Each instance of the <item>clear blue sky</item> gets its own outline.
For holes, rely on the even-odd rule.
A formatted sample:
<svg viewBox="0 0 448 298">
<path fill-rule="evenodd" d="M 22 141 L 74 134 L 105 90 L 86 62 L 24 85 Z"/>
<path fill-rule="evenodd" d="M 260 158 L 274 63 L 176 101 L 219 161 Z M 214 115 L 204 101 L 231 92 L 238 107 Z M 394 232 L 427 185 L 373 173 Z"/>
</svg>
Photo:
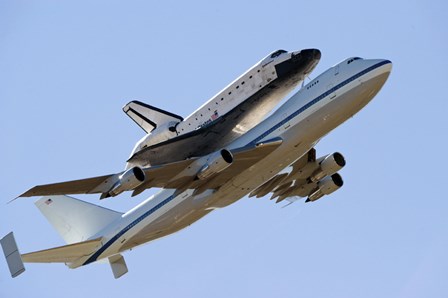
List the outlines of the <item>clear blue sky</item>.
<svg viewBox="0 0 448 298">
<path fill-rule="evenodd" d="M 391 59 L 394 64 L 392 75 L 383 89 L 369 106 L 325 138 L 317 147 L 319 156 L 340 150 L 348 161 L 342 173 L 346 184 L 340 191 L 313 204 L 298 203 L 283 209 L 266 198 L 258 200 L 245 198 L 230 207 L 217 211 L 182 232 L 125 253 L 130 273 L 115 281 L 108 264 L 95 264 L 72 271 L 61 264 L 28 264 L 26 274 L 11 280 L 5 261 L 0 260 L 0 297 L 142 297 L 448 297 L 448 199 L 446 193 L 447 112 L 448 108 L 445 87 L 447 83 L 448 26 L 446 1 L 221 1 L 219 5 L 209 1 L 4 1 L 0 3 L 0 121 L 2 177 L 0 181 L 0 236 L 14 230 L 22 253 L 62 245 L 62 241 L 35 207 L 32 198 L 5 203 L 34 185 L 93 176 L 120 171 L 134 144 L 144 133 L 120 109 L 130 100 L 137 99 L 184 116 L 192 111 L 269 52 L 281 48 L 292 50 L 314 47 L 322 50 L 322 58 L 312 77 L 350 56 Z M 147 191 L 134 199 L 127 195 L 100 202 L 104 206 L 125 212 L 153 192 Z M 80 198 L 99 203 L 96 196 Z"/>
</svg>

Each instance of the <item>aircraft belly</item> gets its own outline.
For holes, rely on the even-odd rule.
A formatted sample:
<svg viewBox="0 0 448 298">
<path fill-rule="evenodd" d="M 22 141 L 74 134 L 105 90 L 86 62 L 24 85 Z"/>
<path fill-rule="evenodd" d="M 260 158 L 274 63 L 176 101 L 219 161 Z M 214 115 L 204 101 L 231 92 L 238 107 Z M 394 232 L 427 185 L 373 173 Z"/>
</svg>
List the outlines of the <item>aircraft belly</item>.
<svg viewBox="0 0 448 298">
<path fill-rule="evenodd" d="M 135 235 L 126 241 L 119 251 L 123 251 L 131 248 L 176 232 L 187 227 L 213 210 L 209 209 L 207 210 L 201 206 L 200 206 L 194 201 L 194 197 L 189 197 L 164 214 L 144 227 Z"/>
</svg>

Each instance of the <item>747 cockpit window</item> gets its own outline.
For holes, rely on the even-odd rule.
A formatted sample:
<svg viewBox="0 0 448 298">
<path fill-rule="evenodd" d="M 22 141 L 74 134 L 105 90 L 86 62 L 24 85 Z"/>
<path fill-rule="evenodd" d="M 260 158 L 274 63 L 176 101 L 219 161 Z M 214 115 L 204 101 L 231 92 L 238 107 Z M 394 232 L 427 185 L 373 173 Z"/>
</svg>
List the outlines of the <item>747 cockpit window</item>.
<svg viewBox="0 0 448 298">
<path fill-rule="evenodd" d="M 284 53 L 287 53 L 287 51 L 283 50 L 279 50 L 271 54 L 270 58 L 274 58 L 279 56 Z"/>
</svg>

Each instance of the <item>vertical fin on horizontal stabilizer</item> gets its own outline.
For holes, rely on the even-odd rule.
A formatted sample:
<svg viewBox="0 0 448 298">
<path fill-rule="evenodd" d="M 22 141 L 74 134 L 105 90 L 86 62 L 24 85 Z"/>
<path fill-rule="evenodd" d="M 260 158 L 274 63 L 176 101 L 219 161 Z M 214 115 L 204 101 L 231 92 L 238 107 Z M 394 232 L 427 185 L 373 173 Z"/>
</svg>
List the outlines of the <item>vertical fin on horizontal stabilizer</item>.
<svg viewBox="0 0 448 298">
<path fill-rule="evenodd" d="M 123 107 L 123 111 L 137 124 L 144 130 L 149 133 L 160 125 L 163 125 L 170 122 L 180 122 L 184 119 L 180 116 L 163 110 L 146 104 L 138 101 L 131 101 Z"/>
<path fill-rule="evenodd" d="M 16 277 L 25 271 L 25 268 L 14 237 L 13 232 L 11 232 L 4 237 L 0 241 L 7 263 L 12 277 Z"/>
<path fill-rule="evenodd" d="M 128 269 L 124 259 L 122 255 L 120 254 L 118 254 L 111 257 L 109 257 L 109 260 L 115 279 L 118 279 L 119 278 L 128 272 Z"/>
<path fill-rule="evenodd" d="M 99 232 L 108 225 L 120 218 L 122 213 L 108 209 L 67 196 L 61 195 L 56 196 L 47 196 L 37 200 L 35 204 L 51 224 L 68 244 L 80 242 L 87 240 Z"/>
</svg>

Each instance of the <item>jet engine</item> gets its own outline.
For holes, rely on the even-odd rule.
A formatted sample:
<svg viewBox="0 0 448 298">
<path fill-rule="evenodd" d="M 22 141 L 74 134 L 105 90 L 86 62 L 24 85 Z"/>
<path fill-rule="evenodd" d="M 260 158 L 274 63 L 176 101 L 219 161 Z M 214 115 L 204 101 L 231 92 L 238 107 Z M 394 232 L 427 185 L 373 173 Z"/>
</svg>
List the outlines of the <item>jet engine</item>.
<svg viewBox="0 0 448 298">
<path fill-rule="evenodd" d="M 321 180 L 317 183 L 317 189 L 309 195 L 306 201 L 307 202 L 311 202 L 315 201 L 319 199 L 325 195 L 328 195 L 339 189 L 343 185 L 343 181 L 341 176 L 337 173 L 334 174 L 326 177 Z"/>
<path fill-rule="evenodd" d="M 109 191 L 106 195 L 114 197 L 118 195 L 125 191 L 131 190 L 135 188 L 141 184 L 145 181 L 145 174 L 143 170 L 139 167 L 134 167 L 122 173 L 118 178 L 118 180 Z"/>
<path fill-rule="evenodd" d="M 206 163 L 202 167 L 198 173 L 196 177 L 200 180 L 204 180 L 215 174 L 219 173 L 227 168 L 232 164 L 233 160 L 233 156 L 231 152 L 226 149 L 222 149 L 222 150 L 212 153 L 208 156 Z"/>
<path fill-rule="evenodd" d="M 313 172 L 309 179 L 312 182 L 316 182 L 322 180 L 324 177 L 332 175 L 339 171 L 340 169 L 344 167 L 346 163 L 344 158 L 343 155 L 338 152 L 335 152 L 335 153 L 328 155 L 324 157 L 319 161 L 318 160 L 319 165 L 318 169 Z"/>
</svg>

